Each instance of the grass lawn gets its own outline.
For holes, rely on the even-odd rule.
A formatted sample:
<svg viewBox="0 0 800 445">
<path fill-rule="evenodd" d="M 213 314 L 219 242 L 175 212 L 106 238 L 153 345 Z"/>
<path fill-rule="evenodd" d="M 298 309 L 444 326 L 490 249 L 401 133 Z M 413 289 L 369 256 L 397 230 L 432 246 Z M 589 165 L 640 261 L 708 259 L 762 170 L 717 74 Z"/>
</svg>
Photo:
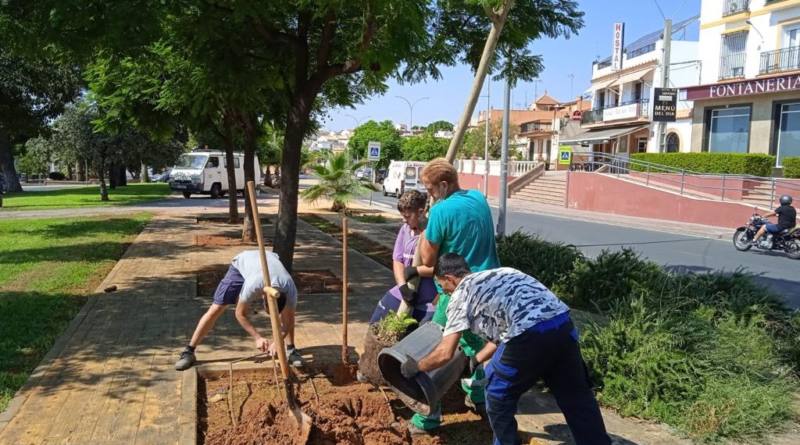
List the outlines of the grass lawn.
<svg viewBox="0 0 800 445">
<path fill-rule="evenodd" d="M 161 199 L 171 193 L 168 184 L 162 183 L 150 183 L 140 184 L 136 183 L 122 187 L 118 187 L 114 190 L 109 189 L 109 201 L 104 202 L 100 200 L 99 185 L 85 187 L 47 191 L 39 191 L 16 193 L 10 193 L 3 196 L 3 209 L 12 210 L 35 210 L 114 205 L 128 205 Z"/>
<path fill-rule="evenodd" d="M 16 391 L 22 386 L 30 374 L 86 300 L 86 294 L 94 290 L 124 252 L 127 246 L 151 218 L 146 214 L 122 218 L 64 218 L 0 220 L 0 412 L 4 410 Z"/>
</svg>

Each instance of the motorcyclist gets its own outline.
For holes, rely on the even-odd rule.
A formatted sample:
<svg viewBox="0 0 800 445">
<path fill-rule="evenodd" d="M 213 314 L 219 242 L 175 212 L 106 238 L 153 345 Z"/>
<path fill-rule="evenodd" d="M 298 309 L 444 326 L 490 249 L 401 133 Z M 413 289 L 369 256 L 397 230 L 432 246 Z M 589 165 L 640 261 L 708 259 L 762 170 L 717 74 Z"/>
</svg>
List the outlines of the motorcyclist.
<svg viewBox="0 0 800 445">
<path fill-rule="evenodd" d="M 760 227 L 753 239 L 752 243 L 756 246 L 762 236 L 767 232 L 775 235 L 785 230 L 790 229 L 796 226 L 796 222 L 797 214 L 795 208 L 791 205 L 793 200 L 791 196 L 787 195 L 783 195 L 780 199 L 781 206 L 775 209 L 775 211 L 763 216 L 766 219 L 774 216 L 778 216 L 778 224 L 772 224 L 768 222 Z"/>
</svg>

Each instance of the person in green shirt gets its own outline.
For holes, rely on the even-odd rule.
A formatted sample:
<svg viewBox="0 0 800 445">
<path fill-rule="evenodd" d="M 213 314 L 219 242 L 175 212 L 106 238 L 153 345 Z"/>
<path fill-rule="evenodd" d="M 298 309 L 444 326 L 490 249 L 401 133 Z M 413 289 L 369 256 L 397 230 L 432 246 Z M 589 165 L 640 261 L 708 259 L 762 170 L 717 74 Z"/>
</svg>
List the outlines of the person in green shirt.
<svg viewBox="0 0 800 445">
<path fill-rule="evenodd" d="M 478 190 L 462 190 L 459 185 L 457 170 L 447 161 L 441 158 L 430 161 L 422 170 L 421 179 L 428 193 L 437 202 L 431 207 L 426 229 L 420 243 L 420 252 L 423 266 L 433 267 L 440 256 L 450 252 L 464 257 L 472 273 L 500 267 L 497 255 L 491 210 L 484 196 Z M 470 361 L 471 378 L 462 380 L 462 389 L 466 392 L 465 404 L 478 412 L 485 412 L 485 399 L 482 382 L 486 380 L 482 367 L 477 364 L 475 356 L 484 346 L 483 340 L 467 331 L 460 341 L 460 345 Z M 411 434 L 429 434 L 441 425 L 441 404 L 432 415 L 426 416 L 416 414 L 412 417 L 409 427 Z M 439 295 L 432 321 L 442 326 L 446 326 L 447 318 L 446 312 L 450 297 L 437 284 Z"/>
</svg>

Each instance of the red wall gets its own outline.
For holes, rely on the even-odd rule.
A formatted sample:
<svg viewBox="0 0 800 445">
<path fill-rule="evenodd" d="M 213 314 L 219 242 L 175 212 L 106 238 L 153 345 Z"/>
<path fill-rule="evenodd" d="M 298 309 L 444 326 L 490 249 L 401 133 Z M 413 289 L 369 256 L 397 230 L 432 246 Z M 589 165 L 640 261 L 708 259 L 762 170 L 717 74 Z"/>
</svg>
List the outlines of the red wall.
<svg viewBox="0 0 800 445">
<path fill-rule="evenodd" d="M 568 208 L 640 217 L 726 227 L 737 227 L 743 225 L 753 213 L 753 208 L 747 205 L 691 198 L 603 175 L 583 172 L 570 172 L 568 179 Z"/>
<path fill-rule="evenodd" d="M 462 189 L 475 189 L 483 191 L 484 175 L 471 174 L 463 173 L 459 173 L 459 184 Z M 498 198 L 499 196 L 500 180 L 499 176 L 489 176 L 488 184 L 489 192 L 489 197 Z M 509 183 L 514 178 L 509 176 L 508 179 Z"/>
</svg>

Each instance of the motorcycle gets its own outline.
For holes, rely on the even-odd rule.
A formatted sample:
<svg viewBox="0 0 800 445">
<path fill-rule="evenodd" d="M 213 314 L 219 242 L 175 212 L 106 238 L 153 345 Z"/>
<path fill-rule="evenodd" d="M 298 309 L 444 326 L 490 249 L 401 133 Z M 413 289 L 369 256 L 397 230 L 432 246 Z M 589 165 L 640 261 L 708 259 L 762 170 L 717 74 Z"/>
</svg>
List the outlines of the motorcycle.
<svg viewBox="0 0 800 445">
<path fill-rule="evenodd" d="M 766 233 L 755 246 L 751 243 L 760 227 L 770 222 L 759 214 L 755 214 L 750 217 L 747 225 L 737 228 L 733 236 L 734 247 L 740 251 L 747 251 L 754 247 L 758 249 L 767 251 L 774 250 L 784 251 L 791 259 L 800 259 L 800 227 L 789 229 L 776 234 Z"/>
</svg>

